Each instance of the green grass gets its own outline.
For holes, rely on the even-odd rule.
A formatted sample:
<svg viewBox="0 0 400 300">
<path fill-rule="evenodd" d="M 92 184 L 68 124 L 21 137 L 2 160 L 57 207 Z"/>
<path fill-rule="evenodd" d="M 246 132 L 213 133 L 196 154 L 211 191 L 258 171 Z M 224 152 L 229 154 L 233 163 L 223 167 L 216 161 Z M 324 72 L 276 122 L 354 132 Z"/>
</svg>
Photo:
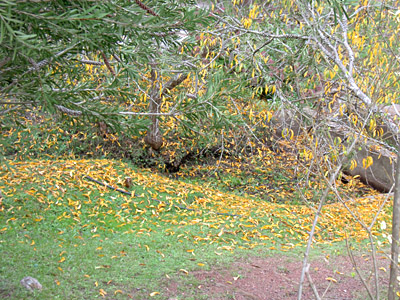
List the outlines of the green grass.
<svg viewBox="0 0 400 300">
<path fill-rule="evenodd" d="M 163 205 L 154 200 L 173 202 L 184 201 L 194 205 L 199 198 L 222 193 L 199 185 L 191 185 L 185 181 L 171 179 L 118 162 L 106 161 L 61 161 L 35 161 L 5 166 L 0 171 L 0 188 L 4 193 L 0 214 L 0 298 L 17 299 L 92 299 L 103 296 L 114 299 L 127 299 L 128 295 L 134 299 L 147 299 L 154 292 L 152 299 L 165 299 L 169 297 L 167 286 L 178 282 L 178 288 L 185 290 L 185 299 L 201 299 L 196 293 L 197 279 L 190 274 L 194 270 L 209 270 L 217 265 L 226 266 L 238 257 L 253 255 L 291 255 L 297 258 L 303 254 L 304 236 L 291 232 L 299 218 L 285 207 L 271 206 L 272 211 L 253 211 L 245 217 L 234 217 L 214 214 L 217 206 L 210 203 L 194 212 Z M 89 182 L 82 177 L 87 174 L 120 187 L 125 176 L 134 174 L 132 190 L 135 194 L 134 198 Z M 45 288 L 40 292 L 29 293 L 18 283 L 25 275 L 37 278 Z M 316 253 L 322 253 L 335 247 L 320 245 Z M 315 237 L 320 241 L 329 237 L 323 230 Z M 341 249 L 337 254 L 343 254 L 343 244 L 333 243 Z M 231 196 L 223 193 L 222 200 Z M 277 227 L 262 229 L 273 224 Z M 267 238 L 260 240 L 260 234 Z M 257 208 L 256 201 L 253 209 Z"/>
<path fill-rule="evenodd" d="M 24 299 L 29 296 L 34 299 L 92 299 L 99 296 L 100 288 L 117 299 L 126 299 L 127 294 L 140 298 L 146 298 L 153 292 L 161 292 L 160 299 L 164 299 L 162 282 L 168 283 L 167 276 L 174 279 L 184 274 L 180 269 L 188 271 L 200 268 L 196 263 L 202 263 L 205 270 L 215 263 L 232 260 L 232 255 L 225 255 L 219 258 L 215 253 L 218 245 L 206 245 L 196 246 L 194 251 L 195 256 L 186 251 L 194 248 L 192 242 L 185 239 L 180 239 L 176 236 L 166 236 L 163 231 L 147 234 L 148 227 L 144 234 L 125 234 L 121 232 L 111 233 L 107 227 L 98 230 L 100 237 L 95 237 L 93 230 L 84 230 L 67 226 L 61 229 L 63 224 L 52 225 L 45 222 L 20 230 L 16 228 L 3 233 L 1 237 L 0 251 L 3 261 L 0 269 L 1 279 L 0 289 L 2 298 Z M 20 286 L 18 281 L 28 275 L 37 278 L 44 287 L 43 291 L 32 295 Z M 118 290 L 122 290 L 123 294 L 118 294 Z M 178 237 L 181 232 L 177 231 Z M 63 235 L 58 233 L 64 231 Z"/>
<path fill-rule="evenodd" d="M 26 168 L 26 174 L 15 173 L 7 178 L 15 178 L 15 183 L 11 185 L 2 182 L 1 187 L 5 196 L 3 200 L 3 210 L 0 215 L 0 253 L 2 260 L 0 271 L 0 298 L 19 299 L 92 299 L 100 296 L 100 291 L 105 291 L 111 299 L 125 299 L 129 294 L 136 299 L 147 299 L 152 292 L 160 292 L 153 299 L 165 299 L 165 287 L 170 280 L 195 280 L 185 273 L 195 269 L 208 269 L 216 263 L 226 263 L 233 260 L 234 253 L 220 247 L 231 245 L 233 241 L 216 242 L 220 228 L 215 226 L 188 225 L 191 221 L 199 219 L 198 215 L 173 208 L 160 210 L 148 195 L 157 192 L 153 189 L 135 186 L 136 197 L 130 202 L 131 198 L 112 190 L 89 184 L 85 181 L 69 180 L 67 175 L 60 177 L 60 186 L 54 186 L 50 175 L 42 172 L 46 167 Z M 19 284 L 19 280 L 26 276 L 36 277 L 43 285 L 43 291 L 32 293 L 27 291 Z M 165 200 L 167 193 L 157 193 L 158 199 Z M 236 244 L 245 246 L 245 242 L 237 238 Z M 3 170 L 2 175 L 13 172 Z M 55 161 L 54 168 L 61 168 Z M 224 223 L 222 216 L 218 221 Z M 198 241 L 199 237 L 206 238 Z"/>
<path fill-rule="evenodd" d="M 6 158 L 23 163 L 15 165 L 4 160 L 0 163 L 0 189 L 5 196 L 0 205 L 0 298 L 11 299 L 89 299 L 100 298 L 119 299 L 148 299 L 153 292 L 153 299 L 165 299 L 176 296 L 169 294 L 167 287 L 176 283 L 179 292 L 185 293 L 184 299 L 208 299 L 195 291 L 200 282 L 190 273 L 195 270 L 208 270 L 216 266 L 228 267 L 233 260 L 251 255 L 287 255 L 298 258 L 303 254 L 307 231 L 313 214 L 301 210 L 297 203 L 304 203 L 293 186 L 299 181 L 298 174 L 293 173 L 293 161 L 283 155 L 272 154 L 262 161 L 256 157 L 242 158 L 236 165 L 233 157 L 222 161 L 220 168 L 215 169 L 215 161 L 205 162 L 204 168 L 199 165 L 181 167 L 181 172 L 175 175 L 153 174 L 151 170 L 139 169 L 130 163 L 112 160 L 106 162 L 94 160 L 78 161 L 76 157 L 117 157 L 122 153 L 132 152 L 133 157 L 140 158 L 144 149 L 128 147 L 129 143 L 118 148 L 113 140 L 106 140 L 95 134 L 95 128 L 86 135 L 77 129 L 65 129 L 61 126 L 51 126 L 49 121 L 13 130 L 12 126 L 2 131 L 5 143 L 0 143 L 0 153 L 7 154 Z M 124 177 L 135 175 L 134 184 L 129 190 L 136 195 L 131 197 L 83 180 L 85 174 L 123 189 Z M 340 237 L 336 231 L 329 231 L 332 227 L 340 231 L 343 225 L 321 220 L 316 236 L 318 242 Z M 28 292 L 18 283 L 25 275 L 37 278 L 44 285 L 41 292 Z M 312 256 L 324 253 L 344 254 L 343 242 L 328 245 L 320 244 L 314 248 Z M 187 206 L 197 205 L 196 212 L 161 205 L 155 200 Z M 312 190 L 321 190 L 317 186 L 301 191 L 308 192 L 310 201 L 319 197 Z M 237 217 L 217 215 L 217 211 L 241 215 Z M 270 202 L 288 203 L 293 206 L 268 205 Z M 212 200 L 200 205 L 200 199 Z M 71 158 L 67 162 L 60 158 Z M 241 197 L 229 202 L 235 196 Z"/>
</svg>

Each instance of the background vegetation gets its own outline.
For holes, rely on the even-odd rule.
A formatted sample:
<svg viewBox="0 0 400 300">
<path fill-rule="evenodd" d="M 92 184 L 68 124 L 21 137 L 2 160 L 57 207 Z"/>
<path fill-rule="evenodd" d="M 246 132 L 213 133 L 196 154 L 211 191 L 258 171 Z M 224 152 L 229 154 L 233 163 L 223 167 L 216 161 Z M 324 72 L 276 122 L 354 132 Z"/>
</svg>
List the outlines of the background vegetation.
<svg viewBox="0 0 400 300">
<path fill-rule="evenodd" d="M 112 297 L 162 297 L 162 291 L 147 279 L 187 273 L 193 268 L 210 266 L 222 257 L 228 260 L 240 249 L 260 248 L 264 251 L 285 251 L 306 245 L 299 299 L 312 243 L 333 243 L 349 238 L 358 242 L 368 239 L 371 258 L 375 262 L 377 247 L 390 243 L 386 230 L 391 222 L 390 196 L 381 194 L 346 173 L 358 165 L 367 171 L 373 164 L 372 155 L 356 160 L 360 148 L 385 149 L 396 156 L 398 147 L 398 124 L 395 117 L 398 98 L 399 46 L 399 1 L 328 1 L 219 1 L 207 3 L 192 1 L 137 1 L 69 2 L 62 1 L 2 2 L 0 6 L 1 175 L 0 224 L 0 250 L 8 263 L 2 267 L 0 294 L 13 298 L 25 297 L 24 291 L 12 289 L 14 282 L 28 273 L 38 274 L 48 288 L 42 292 L 52 298 L 91 297 L 98 295 Z M 379 298 L 378 278 L 367 289 L 370 298 Z M 138 267 L 141 271 L 132 277 L 122 275 L 126 265 Z M 126 192 L 121 193 L 89 180 L 95 179 Z M 125 288 L 132 284 L 138 289 L 134 292 Z M 387 113 L 394 106 L 394 114 Z"/>
</svg>

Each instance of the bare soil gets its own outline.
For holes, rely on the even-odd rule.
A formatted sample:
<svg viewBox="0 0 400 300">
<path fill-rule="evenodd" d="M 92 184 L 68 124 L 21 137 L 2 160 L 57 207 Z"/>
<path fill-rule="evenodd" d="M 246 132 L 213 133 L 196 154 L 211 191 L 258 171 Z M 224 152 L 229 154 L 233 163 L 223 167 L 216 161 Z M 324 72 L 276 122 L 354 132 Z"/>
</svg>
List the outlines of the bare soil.
<svg viewBox="0 0 400 300">
<path fill-rule="evenodd" d="M 223 300 L 227 299 L 246 300 L 264 300 L 297 299 L 298 289 L 302 266 L 302 257 L 297 258 L 280 256 L 262 258 L 254 257 L 241 261 L 237 261 L 227 268 L 216 267 L 210 270 L 193 272 L 192 274 L 196 279 L 197 286 L 180 286 L 179 282 L 169 282 L 167 289 L 169 295 L 168 300 L 183 299 L 208 299 Z M 309 272 L 313 283 L 322 299 L 346 300 L 351 299 L 369 299 L 368 294 L 348 256 L 340 256 L 332 258 L 323 257 L 312 260 Z M 373 295 L 375 295 L 373 264 L 370 257 L 359 256 L 354 258 L 358 269 L 363 276 Z M 384 300 L 388 284 L 389 270 L 389 259 L 383 256 L 377 258 L 380 297 Z M 306 279 L 303 289 L 302 299 L 316 299 L 315 294 L 311 288 L 310 281 Z"/>
</svg>

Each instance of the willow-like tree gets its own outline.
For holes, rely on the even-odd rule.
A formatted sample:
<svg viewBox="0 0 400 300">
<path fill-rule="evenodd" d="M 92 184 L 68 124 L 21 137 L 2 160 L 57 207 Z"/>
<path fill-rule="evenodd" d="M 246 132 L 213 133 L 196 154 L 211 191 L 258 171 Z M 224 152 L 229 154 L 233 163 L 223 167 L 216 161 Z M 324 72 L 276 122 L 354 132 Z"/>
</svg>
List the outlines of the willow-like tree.
<svg viewBox="0 0 400 300">
<path fill-rule="evenodd" d="M 77 118 L 85 124 L 101 123 L 118 130 L 134 129 L 135 134 L 148 132 L 145 140 L 153 149 L 158 149 L 162 143 L 159 121 L 160 117 L 170 117 L 181 120 L 180 116 L 189 116 L 188 120 L 204 118 L 216 109 L 209 99 L 203 100 L 198 93 L 204 85 L 201 81 L 187 98 L 185 91 L 172 97 L 170 91 L 189 77 L 198 78 L 198 61 L 202 59 L 199 50 L 194 50 L 200 30 L 210 24 L 209 10 L 191 1 L 136 1 L 1 1 L 0 6 L 0 74 L 1 114 L 16 113 L 23 114 L 27 111 L 44 110 Z M 161 107 L 169 96 L 173 104 L 167 110 L 161 111 Z"/>
<path fill-rule="evenodd" d="M 227 52 L 231 68 L 250 84 L 256 87 L 253 96 L 263 94 L 276 107 L 281 106 L 292 114 L 289 121 L 297 122 L 301 132 L 308 137 L 309 144 L 300 150 L 300 157 L 312 162 L 313 172 L 317 169 L 326 182 L 326 189 L 319 194 L 319 203 L 309 239 L 309 244 L 305 256 L 298 298 L 301 299 L 303 282 L 307 272 L 307 259 L 319 215 L 330 191 L 345 205 L 350 196 L 339 192 L 336 185 L 337 176 L 343 168 L 355 168 L 354 156 L 360 148 L 366 150 L 386 148 L 394 153 L 399 153 L 399 123 L 385 113 L 398 104 L 399 48 L 397 36 L 400 30 L 399 21 L 399 1 L 304 1 L 272 1 L 254 2 L 248 11 L 225 7 L 225 15 L 216 16 L 224 26 L 224 32 L 218 29 L 207 32 L 206 42 L 212 43 L 214 39 L 221 39 L 220 50 L 213 53 L 217 58 L 220 52 Z M 367 221 L 349 209 L 349 211 L 359 223 L 370 240 L 374 275 L 374 285 L 370 287 L 360 273 L 360 279 L 364 284 L 371 299 L 379 299 L 378 271 L 376 262 L 373 230 L 377 220 Z M 393 236 L 390 300 L 399 287 L 396 282 L 398 249 L 398 230 Z M 254 100 L 246 108 L 262 123 L 265 106 Z M 358 164 L 364 169 L 368 169 L 374 163 L 369 155 Z M 288 129 L 282 131 L 285 138 L 291 138 L 295 135 L 289 124 Z M 393 224 L 398 224 L 396 206 Z M 400 116 L 398 110 L 394 115 Z M 231 1 L 238 4 L 242 1 Z"/>
</svg>

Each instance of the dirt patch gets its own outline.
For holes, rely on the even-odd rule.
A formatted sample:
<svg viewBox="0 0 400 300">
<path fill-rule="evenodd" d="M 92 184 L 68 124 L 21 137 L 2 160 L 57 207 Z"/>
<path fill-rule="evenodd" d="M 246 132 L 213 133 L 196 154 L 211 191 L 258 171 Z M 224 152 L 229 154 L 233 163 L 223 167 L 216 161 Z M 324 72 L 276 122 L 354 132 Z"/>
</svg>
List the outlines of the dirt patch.
<svg viewBox="0 0 400 300">
<path fill-rule="evenodd" d="M 176 291 L 168 299 L 185 299 L 185 294 L 197 295 L 199 299 L 209 299 L 222 300 L 226 299 L 247 300 L 251 299 L 264 300 L 297 299 L 298 288 L 302 267 L 302 258 L 278 257 L 257 258 L 253 257 L 244 261 L 237 261 L 228 268 L 216 268 L 209 271 L 198 271 L 191 273 L 200 284 L 195 287 L 181 287 L 185 292 L 179 293 L 176 283 L 171 283 L 169 291 Z M 311 262 L 310 274 L 319 294 L 324 299 L 338 299 L 342 300 L 353 299 L 368 299 L 365 288 L 357 275 L 349 258 L 345 256 L 340 256 L 333 258 L 322 257 Z M 371 258 L 356 257 L 357 267 L 363 275 L 369 285 L 372 292 L 375 293 Z M 378 257 L 379 277 L 379 288 L 381 292 L 386 293 L 388 284 L 389 260 L 384 257 Z M 314 293 L 306 280 L 303 291 L 303 299 L 315 299 Z"/>
</svg>

